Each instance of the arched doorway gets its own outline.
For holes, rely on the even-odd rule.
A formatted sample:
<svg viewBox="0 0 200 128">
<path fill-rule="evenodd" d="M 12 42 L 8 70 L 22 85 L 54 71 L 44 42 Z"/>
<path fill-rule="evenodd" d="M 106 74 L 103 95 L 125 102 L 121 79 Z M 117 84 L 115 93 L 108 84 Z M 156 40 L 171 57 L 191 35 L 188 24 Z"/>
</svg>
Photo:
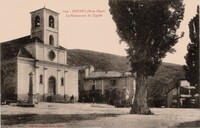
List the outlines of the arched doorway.
<svg viewBox="0 0 200 128">
<path fill-rule="evenodd" d="M 52 100 L 52 96 L 56 95 L 56 78 L 53 76 L 51 76 L 48 81 L 48 94 L 49 96 L 48 101 L 51 102 Z"/>
</svg>

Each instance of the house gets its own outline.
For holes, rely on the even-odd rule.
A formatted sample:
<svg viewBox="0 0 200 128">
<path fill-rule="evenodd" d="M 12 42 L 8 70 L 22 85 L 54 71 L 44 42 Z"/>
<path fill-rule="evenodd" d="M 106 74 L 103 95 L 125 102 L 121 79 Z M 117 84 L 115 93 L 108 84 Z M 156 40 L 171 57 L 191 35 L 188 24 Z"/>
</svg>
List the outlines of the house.
<svg viewBox="0 0 200 128">
<path fill-rule="evenodd" d="M 28 94 L 30 89 L 29 86 L 33 81 L 32 89 L 31 89 L 36 100 L 41 101 L 46 101 L 53 102 L 58 101 L 69 100 L 73 96 L 77 102 L 78 98 L 78 69 L 75 67 L 70 67 L 67 62 L 67 49 L 59 45 L 59 24 L 58 20 L 59 13 L 51 10 L 44 7 L 35 11 L 31 11 L 31 31 L 30 35 L 20 38 L 5 42 L 0 43 L 1 47 L 1 84 L 2 100 L 17 100 L 19 101 L 28 99 Z"/>
<path fill-rule="evenodd" d="M 92 66 L 88 66 L 84 68 L 86 69 L 82 69 L 82 71 L 84 79 L 82 79 L 82 83 L 80 91 L 80 101 L 85 102 L 102 102 L 115 105 L 119 105 L 124 104 L 128 105 L 132 104 L 133 101 L 135 96 L 135 89 L 136 85 L 135 80 L 135 76 L 133 76 L 130 72 L 122 73 L 115 71 L 94 71 L 94 67 Z"/>
<path fill-rule="evenodd" d="M 197 99 L 195 98 L 199 97 L 195 95 L 197 94 L 196 87 L 194 86 L 190 86 L 190 83 L 186 80 L 179 80 L 179 81 L 178 85 L 174 87 L 170 90 L 167 93 L 167 107 L 195 107 L 196 105 L 196 103 Z"/>
</svg>

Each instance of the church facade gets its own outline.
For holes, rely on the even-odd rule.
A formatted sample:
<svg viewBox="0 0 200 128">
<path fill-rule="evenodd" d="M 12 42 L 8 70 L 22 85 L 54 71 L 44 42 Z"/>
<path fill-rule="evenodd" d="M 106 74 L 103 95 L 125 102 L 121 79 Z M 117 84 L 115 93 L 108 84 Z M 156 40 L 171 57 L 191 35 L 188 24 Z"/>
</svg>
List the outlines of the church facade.
<svg viewBox="0 0 200 128">
<path fill-rule="evenodd" d="M 32 90 L 35 97 L 38 101 L 47 101 L 51 102 L 60 101 L 66 101 L 73 97 L 77 102 L 78 98 L 78 70 L 76 67 L 72 67 L 67 64 L 67 50 L 63 47 L 59 45 L 59 14 L 56 12 L 46 8 L 42 8 L 35 11 L 31 12 L 31 35 L 27 36 L 13 40 L 1 43 L 1 89 L 2 95 L 1 93 L 2 100 L 27 100 L 30 89 L 30 78 L 32 83 L 34 83 Z M 34 76 L 30 76 L 31 73 Z"/>
</svg>

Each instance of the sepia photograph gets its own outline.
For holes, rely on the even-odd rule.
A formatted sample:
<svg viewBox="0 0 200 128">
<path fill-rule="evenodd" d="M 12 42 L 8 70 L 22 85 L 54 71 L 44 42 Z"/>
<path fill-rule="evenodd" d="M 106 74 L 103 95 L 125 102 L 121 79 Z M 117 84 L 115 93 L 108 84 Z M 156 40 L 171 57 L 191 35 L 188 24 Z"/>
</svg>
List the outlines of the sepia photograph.
<svg viewBox="0 0 200 128">
<path fill-rule="evenodd" d="M 0 97 L 1 101 L 1 127 L 4 128 L 153 128 L 169 127 L 180 128 L 195 128 L 200 127 L 200 71 L 199 67 L 200 63 L 199 47 L 199 0 L 58 0 L 36 0 L 32 1 L 22 0 L 0 0 L 0 15 L 1 19 L 0 26 L 0 77 L 1 93 Z"/>
</svg>

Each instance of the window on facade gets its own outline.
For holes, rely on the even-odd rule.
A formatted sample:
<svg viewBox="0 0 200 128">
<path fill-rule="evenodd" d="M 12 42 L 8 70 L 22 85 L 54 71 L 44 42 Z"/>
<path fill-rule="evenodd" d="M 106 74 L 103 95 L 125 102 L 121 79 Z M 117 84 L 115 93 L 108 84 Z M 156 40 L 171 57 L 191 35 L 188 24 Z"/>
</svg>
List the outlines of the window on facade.
<svg viewBox="0 0 200 128">
<path fill-rule="evenodd" d="M 92 83 L 95 84 L 95 80 L 93 80 Z"/>
<path fill-rule="evenodd" d="M 95 91 L 95 85 L 92 85 L 92 91 Z"/>
<path fill-rule="evenodd" d="M 37 15 L 35 18 L 35 27 L 39 27 L 40 25 L 40 17 Z"/>
<path fill-rule="evenodd" d="M 40 83 L 43 83 L 43 75 L 40 75 Z"/>
<path fill-rule="evenodd" d="M 54 44 L 54 38 L 51 34 L 49 37 L 49 44 L 52 45 Z"/>
<path fill-rule="evenodd" d="M 56 55 L 54 51 L 53 50 L 49 52 L 49 59 L 52 61 L 55 59 Z"/>
<path fill-rule="evenodd" d="M 52 15 L 50 15 L 49 18 L 49 27 L 54 28 L 54 19 Z"/>
<path fill-rule="evenodd" d="M 62 76 L 61 81 L 61 86 L 64 86 L 64 78 Z"/>
<path fill-rule="evenodd" d="M 110 82 L 112 86 L 115 86 L 116 84 L 116 80 L 111 80 Z"/>
</svg>

